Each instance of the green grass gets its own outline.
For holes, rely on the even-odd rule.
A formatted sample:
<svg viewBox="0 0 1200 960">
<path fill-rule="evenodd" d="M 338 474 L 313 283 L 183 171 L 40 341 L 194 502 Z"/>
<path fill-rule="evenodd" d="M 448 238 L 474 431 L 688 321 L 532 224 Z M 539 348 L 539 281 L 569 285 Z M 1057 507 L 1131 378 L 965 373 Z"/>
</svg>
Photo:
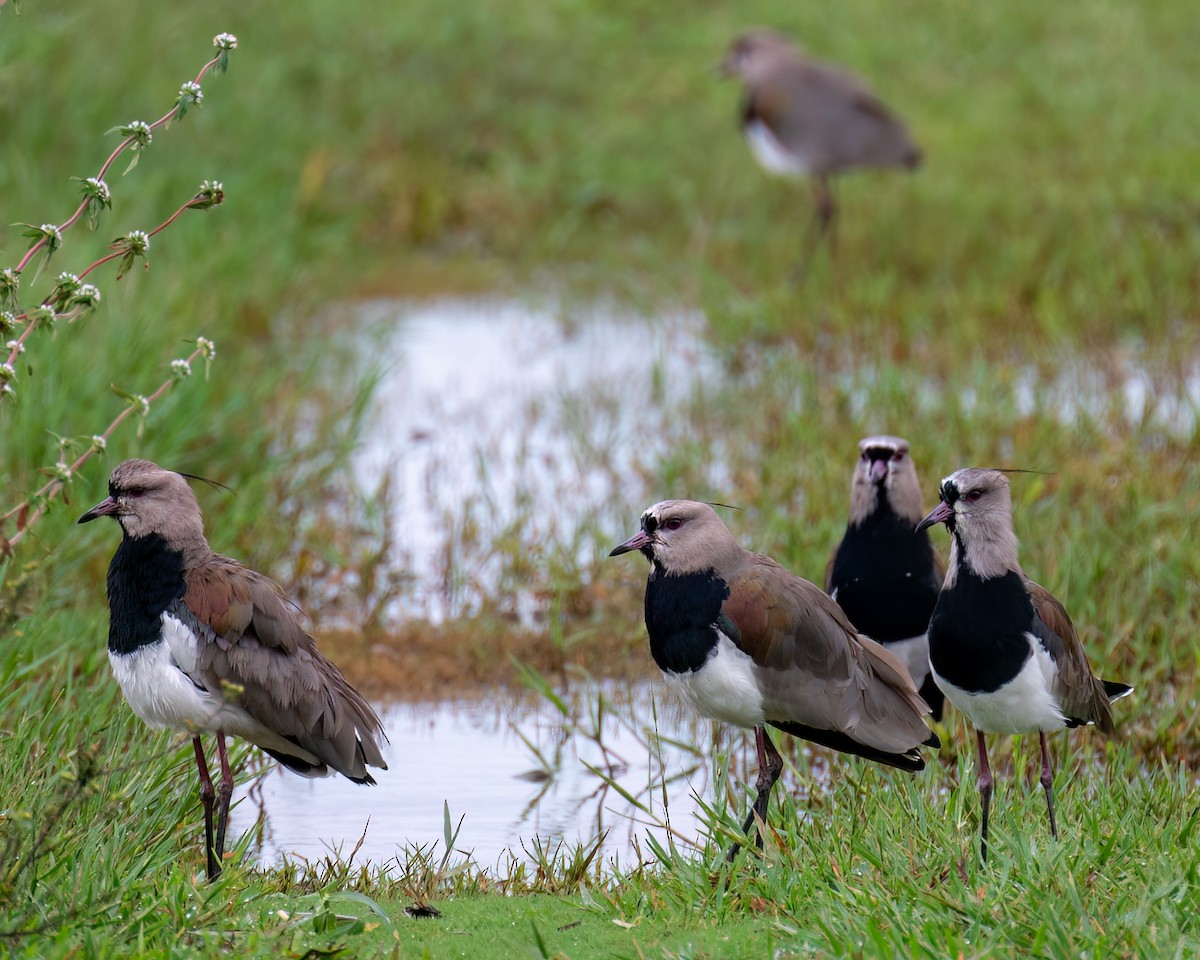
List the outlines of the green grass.
<svg viewBox="0 0 1200 960">
<path fill-rule="evenodd" d="M 350 6 L 315 2 L 69 4 L 28 0 L 0 7 L 0 223 L 61 221 L 114 142 L 109 127 L 162 114 L 224 30 L 241 38 L 229 74 L 205 81 L 205 106 L 160 133 L 132 173 L 109 176 L 115 202 L 95 235 L 73 230 L 34 291 L 99 255 L 113 236 L 155 225 L 210 178 L 225 182 L 226 204 L 182 219 L 154 240 L 149 272 L 97 276 L 105 301 L 88 321 L 35 336 L 18 372 L 19 405 L 0 406 L 0 510 L 35 487 L 55 458 L 54 434 L 90 436 L 123 407 L 108 385 L 148 393 L 197 334 L 217 341 L 212 375 L 178 384 L 139 431 L 128 424 L 0 572 L 0 935 L 20 956 L 315 956 L 341 945 L 352 955 L 449 957 L 1186 956 L 1196 953 L 1199 667 L 1200 430 L 1126 418 L 1121 403 L 1125 357 L 1141 358 L 1153 396 L 1183 396 L 1197 356 L 1200 241 L 1195 5 L 1098 2 L 748 4 L 440 2 Z M 144 729 L 120 702 L 104 657 L 103 571 L 117 532 L 72 523 L 101 493 L 109 464 L 139 454 L 235 485 L 238 495 L 204 494 L 209 533 L 219 548 L 284 577 L 319 617 L 352 622 L 380 598 L 324 589 L 339 570 L 375 570 L 384 521 L 347 488 L 345 469 L 374 380 L 351 362 L 345 305 L 367 296 L 423 296 L 466 291 L 616 297 L 651 311 L 664 304 L 703 312 L 724 374 L 673 412 L 674 431 L 640 463 L 657 495 L 709 496 L 747 508 L 727 518 L 741 539 L 815 580 L 841 530 L 857 438 L 883 429 L 908 436 L 925 486 L 968 462 L 1051 470 L 1013 480 L 1025 569 L 1066 601 L 1094 664 L 1138 689 L 1116 709 L 1123 736 L 1110 747 L 1088 732 L 1055 738 L 1062 841 L 1050 844 L 1029 746 L 998 743 L 993 855 L 986 871 L 976 864 L 977 801 L 968 732 L 953 720 L 939 758 L 914 779 L 836 759 L 831 790 L 777 794 L 766 853 L 721 876 L 720 852 L 737 812 L 717 808 L 704 854 L 666 851 L 646 870 L 524 861 L 496 871 L 447 867 L 431 846 L 388 873 L 334 862 L 292 872 L 233 864 L 218 886 L 204 884 L 187 745 Z M 749 23 L 771 23 L 864 75 L 908 120 L 928 159 L 919 173 L 845 176 L 838 253 L 820 254 L 802 290 L 787 282 L 810 202 L 803 186 L 769 181 L 753 164 L 734 127 L 738 91 L 712 75 L 728 38 Z M 547 570 L 520 563 L 523 527 L 507 530 L 507 563 L 562 606 L 562 642 L 601 636 L 624 658 L 645 657 L 637 596 L 644 569 L 603 556 L 628 530 L 590 523 L 591 558 L 571 545 L 537 544 Z M 0 229 L 0 267 L 24 251 L 19 228 Z M 1095 377 L 1064 388 L 1054 378 L 1077 357 Z M 441 920 L 408 919 L 402 908 L 428 898 L 444 913 Z M 1094 401 L 1085 416 L 1062 417 L 1064 397 Z M 629 529 L 645 503 L 626 504 Z"/>
</svg>

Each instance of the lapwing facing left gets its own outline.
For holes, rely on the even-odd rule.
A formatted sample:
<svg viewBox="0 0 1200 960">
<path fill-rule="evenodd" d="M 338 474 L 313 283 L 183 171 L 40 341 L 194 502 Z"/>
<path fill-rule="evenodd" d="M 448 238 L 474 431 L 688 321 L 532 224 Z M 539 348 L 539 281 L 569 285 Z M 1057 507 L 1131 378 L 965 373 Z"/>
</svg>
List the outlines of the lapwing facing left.
<svg viewBox="0 0 1200 960">
<path fill-rule="evenodd" d="M 204 807 L 207 871 L 210 881 L 220 875 L 233 779 L 226 752 L 226 735 L 243 737 L 301 776 L 316 777 L 335 771 L 360 784 L 376 783 L 367 768 L 387 769 L 380 748 L 386 739 L 378 716 L 332 662 L 321 655 L 299 621 L 297 608 L 274 581 L 212 551 L 204 535 L 200 506 L 184 476 L 136 458 L 119 464 L 110 476 L 108 497 L 78 518 L 80 524 L 108 515 L 121 525 L 123 537 L 108 569 L 107 589 L 110 611 L 108 650 L 113 672 L 132 710 L 148 724 L 185 731 L 192 736 Z M 221 777 L 214 792 L 200 738 L 201 731 L 215 732 Z M 214 797 L 218 800 L 215 838 L 213 826 Z"/>
<path fill-rule="evenodd" d="M 645 598 L 645 617 L 651 654 L 662 672 L 704 716 L 755 730 L 758 759 L 757 796 L 742 829 L 747 835 L 752 825 L 765 823 L 771 789 L 783 770 L 783 760 L 765 730 L 766 725 L 827 747 L 912 772 L 925 767 L 917 747 L 939 745 L 923 718 L 929 713 L 904 665 L 881 645 L 857 632 L 837 604 L 815 585 L 794 575 L 771 559 L 743 549 L 709 504 L 685 500 L 666 500 L 650 507 L 642 514 L 639 531 L 611 551 L 612 557 L 639 549 L 651 563 Z"/>
<path fill-rule="evenodd" d="M 815 193 L 815 208 L 796 273 L 800 278 L 823 235 L 833 227 L 837 208 L 830 184 L 831 176 L 856 167 L 915 169 L 921 163 L 921 152 L 911 138 L 904 123 L 860 79 L 837 66 L 808 58 L 787 37 L 769 29 L 754 29 L 737 36 L 721 65 L 722 73 L 741 79 L 744 91 L 741 115 L 741 128 L 757 161 L 767 172 L 788 177 L 811 177 Z"/>
<path fill-rule="evenodd" d="M 882 434 L 862 439 L 859 444 L 860 455 L 852 477 L 849 516 L 844 536 L 832 553 L 826 570 L 825 589 L 837 601 L 858 631 L 881 643 L 904 663 L 937 721 L 941 719 L 944 697 L 930 676 L 927 629 L 945 573 L 926 532 L 914 529 L 925 515 L 920 486 L 907 439 Z"/>
<path fill-rule="evenodd" d="M 1050 592 L 1026 577 L 1018 561 L 1008 478 L 997 470 L 966 468 L 942 480 L 939 503 L 918 526 L 919 531 L 943 522 L 953 536 L 947 574 L 929 626 L 929 652 L 933 677 L 950 702 L 970 720 L 976 731 L 979 760 L 978 786 L 981 797 L 981 860 L 986 862 L 989 811 L 993 782 L 986 752 L 985 733 L 1040 735 L 1041 783 L 1045 791 L 1051 834 L 1057 839 L 1047 732 L 1093 723 L 1108 737 L 1116 733 L 1109 704 L 1133 691 L 1127 684 L 1099 679 L 1093 675 L 1077 633 L 1062 604 Z"/>
</svg>

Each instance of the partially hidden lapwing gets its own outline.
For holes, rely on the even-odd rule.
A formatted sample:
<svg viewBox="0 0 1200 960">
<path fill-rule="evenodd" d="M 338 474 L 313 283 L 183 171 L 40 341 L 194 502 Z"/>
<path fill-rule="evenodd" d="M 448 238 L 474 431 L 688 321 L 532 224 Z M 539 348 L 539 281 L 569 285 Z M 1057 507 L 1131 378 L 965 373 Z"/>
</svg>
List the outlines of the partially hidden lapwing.
<svg viewBox="0 0 1200 960">
<path fill-rule="evenodd" d="M 204 808 L 207 873 L 210 881 L 220 875 L 233 779 L 226 752 L 226 734 L 254 743 L 289 769 L 309 778 L 336 772 L 359 784 L 375 784 L 368 768 L 386 769 L 380 745 L 387 740 L 377 714 L 332 662 L 321 655 L 300 621 L 297 608 L 274 581 L 212 551 L 205 537 L 199 504 L 184 476 L 138 458 L 119 464 L 111 473 L 108 497 L 78 518 L 80 524 L 109 515 L 121 525 L 123 537 L 108 569 L 107 590 L 110 609 L 108 648 L 112 670 L 132 710 L 148 724 L 185 731 L 192 736 Z M 215 792 L 200 739 L 201 730 L 215 732 L 221 777 Z M 217 801 L 216 832 L 213 826 L 214 797 Z"/>
<path fill-rule="evenodd" d="M 1047 732 L 1093 723 L 1108 737 L 1116 733 L 1109 703 L 1130 694 L 1132 686 L 1094 677 L 1074 626 L 1061 603 L 1048 591 L 1027 577 L 1019 564 L 1008 480 L 1002 471 L 966 467 L 943 479 L 940 488 L 941 501 L 917 527 L 921 530 L 943 522 L 953 537 L 946 577 L 929 626 L 929 651 L 933 677 L 948 699 L 975 726 L 979 760 L 978 785 L 981 798 L 981 860 L 986 862 L 989 812 L 993 783 L 985 746 L 985 733 L 1016 734 L 1038 733 L 1041 753 L 1041 783 L 1045 792 L 1051 835 L 1057 837 Z"/>
<path fill-rule="evenodd" d="M 851 483 L 849 516 L 844 535 L 832 553 L 826 570 L 825 589 L 838 603 L 858 631 L 885 645 L 908 669 L 936 720 L 941 720 L 944 697 L 930 676 L 927 629 L 944 576 L 944 568 L 930 541 L 927 531 L 914 529 L 925 515 L 920 485 L 907 440 L 896 436 L 878 435 L 862 439 Z"/>
<path fill-rule="evenodd" d="M 801 278 L 822 237 L 833 229 L 837 207 L 830 183 L 831 177 L 846 170 L 866 167 L 915 169 L 923 157 L 904 124 L 862 80 L 836 65 L 809 58 L 790 40 L 776 31 L 759 28 L 737 36 L 720 66 L 722 73 L 741 79 L 744 91 L 740 126 L 757 161 L 767 172 L 784 177 L 811 177 L 815 195 L 815 208 L 795 274 Z"/>
<path fill-rule="evenodd" d="M 611 551 L 612 557 L 638 549 L 651 563 L 645 598 L 645 617 L 651 654 L 662 672 L 704 716 L 755 730 L 758 760 L 757 795 L 742 831 L 747 835 L 752 825 L 765 823 L 770 794 L 784 763 L 765 729 L 767 725 L 827 747 L 912 772 L 925 767 L 917 747 L 939 745 L 923 719 L 929 712 L 904 665 L 881 645 L 857 632 L 837 605 L 814 584 L 795 576 L 770 558 L 745 551 L 709 504 L 685 500 L 666 500 L 650 507 L 642 514 L 639 531 Z"/>
</svg>

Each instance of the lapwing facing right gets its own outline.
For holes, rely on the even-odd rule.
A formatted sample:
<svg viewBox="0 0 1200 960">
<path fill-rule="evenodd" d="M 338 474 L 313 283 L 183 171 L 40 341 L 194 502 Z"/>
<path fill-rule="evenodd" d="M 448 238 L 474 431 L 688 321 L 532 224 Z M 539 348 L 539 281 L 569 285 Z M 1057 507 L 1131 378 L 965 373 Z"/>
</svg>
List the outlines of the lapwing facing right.
<svg viewBox="0 0 1200 960">
<path fill-rule="evenodd" d="M 752 825 L 765 823 L 771 789 L 782 771 L 783 761 L 765 729 L 766 725 L 827 747 L 909 771 L 923 770 L 920 745 L 938 746 L 938 740 L 924 722 L 929 711 L 903 664 L 881 645 L 857 632 L 837 604 L 815 585 L 790 573 L 772 559 L 744 550 L 709 504 L 686 500 L 667 500 L 649 507 L 642 515 L 639 531 L 611 551 L 612 557 L 639 549 L 651 563 L 645 597 L 645 617 L 651 654 L 662 672 L 704 716 L 755 730 L 758 759 L 757 796 L 742 829 L 747 835 Z"/>
<path fill-rule="evenodd" d="M 978 786 L 981 797 L 981 861 L 986 862 L 989 809 L 993 783 L 986 752 L 985 733 L 1040 735 L 1041 783 L 1044 788 L 1052 837 L 1057 838 L 1047 731 L 1093 723 L 1108 737 L 1116 733 L 1109 704 L 1133 691 L 1127 684 L 1099 679 L 1093 675 L 1077 633 L 1062 604 L 1051 593 L 1026 577 L 1018 561 L 1008 478 L 997 470 L 966 468 L 942 480 L 939 503 L 918 526 L 919 531 L 944 522 L 953 537 L 945 581 L 929 626 L 929 652 L 933 677 L 950 702 L 970 720 L 976 731 L 979 760 Z"/>
<path fill-rule="evenodd" d="M 921 163 L 921 152 L 911 138 L 905 125 L 860 79 L 837 66 L 807 58 L 789 39 L 772 30 L 754 29 L 737 36 L 721 65 L 721 72 L 740 79 L 745 89 L 740 124 L 755 158 L 767 172 L 788 177 L 811 177 L 815 193 L 815 208 L 796 273 L 800 278 L 823 235 L 833 228 L 837 208 L 830 184 L 831 176 L 858 167 L 915 169 Z"/>
<path fill-rule="evenodd" d="M 862 439 L 859 444 L 860 455 L 852 477 L 849 517 L 844 536 L 834 550 L 826 570 L 825 587 L 860 632 L 881 643 L 905 664 L 937 721 L 941 719 L 944 697 L 930 676 L 927 630 L 945 572 L 926 532 L 914 529 L 925 515 L 920 486 L 907 439 L 882 434 Z"/>
<path fill-rule="evenodd" d="M 212 550 L 205 539 L 199 503 L 184 477 L 141 459 L 122 462 L 111 474 L 108 497 L 79 518 L 79 524 L 110 515 L 121 525 L 123 538 L 108 568 L 107 587 L 110 612 L 108 651 L 113 672 L 131 709 L 148 724 L 185 731 L 192 736 L 204 807 L 207 871 L 210 881 L 220 875 L 233 779 L 226 752 L 225 735 L 239 736 L 259 747 L 286 767 L 308 778 L 336 772 L 359 784 L 375 784 L 368 767 L 386 769 L 380 746 L 386 739 L 378 716 L 332 662 L 322 656 L 298 619 L 298 610 L 275 582 Z M 214 792 L 199 732 L 215 732 L 221 776 Z M 214 797 L 218 800 L 215 838 L 213 826 Z"/>
</svg>

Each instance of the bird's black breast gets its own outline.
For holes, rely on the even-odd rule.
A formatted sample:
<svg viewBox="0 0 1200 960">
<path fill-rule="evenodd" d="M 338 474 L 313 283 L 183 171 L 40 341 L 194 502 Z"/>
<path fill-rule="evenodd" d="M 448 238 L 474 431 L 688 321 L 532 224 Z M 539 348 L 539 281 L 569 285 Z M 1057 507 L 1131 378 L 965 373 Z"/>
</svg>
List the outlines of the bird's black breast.
<svg viewBox="0 0 1200 960">
<path fill-rule="evenodd" d="M 927 535 L 914 533 L 912 523 L 897 516 L 884 501 L 876 511 L 859 525 L 849 527 L 835 558 L 830 581 L 831 590 L 837 589 L 836 600 L 858 631 L 884 643 L 916 637 L 925 632 L 936 603 L 940 585 L 936 572 L 933 550 Z"/>
<path fill-rule="evenodd" d="M 964 690 L 974 693 L 997 690 L 1016 676 L 1033 651 L 1026 633 L 1032 630 L 1034 618 L 1033 606 L 1020 576 L 1013 570 L 999 577 L 983 579 L 964 565 L 959 568 L 955 584 L 940 593 L 929 627 L 930 661 L 938 676 Z"/>
<path fill-rule="evenodd" d="M 747 95 L 742 102 L 739 120 L 740 126 L 743 130 L 759 119 L 757 105 L 752 95 Z"/>
<path fill-rule="evenodd" d="M 181 553 L 170 549 L 160 536 L 151 535 L 139 538 L 124 537 L 109 566 L 107 584 L 110 613 L 109 650 L 115 653 L 129 653 L 146 644 L 159 640 L 162 626 L 161 615 L 172 602 L 183 597 L 186 590 Z"/>
<path fill-rule="evenodd" d="M 727 584 L 712 571 L 679 575 L 669 575 L 656 563 L 648 579 L 645 600 L 645 616 L 651 652 L 656 663 L 664 672 L 685 673 L 698 670 L 716 647 L 718 635 L 714 625 L 720 616 L 722 604 L 729 595 Z"/>
</svg>

